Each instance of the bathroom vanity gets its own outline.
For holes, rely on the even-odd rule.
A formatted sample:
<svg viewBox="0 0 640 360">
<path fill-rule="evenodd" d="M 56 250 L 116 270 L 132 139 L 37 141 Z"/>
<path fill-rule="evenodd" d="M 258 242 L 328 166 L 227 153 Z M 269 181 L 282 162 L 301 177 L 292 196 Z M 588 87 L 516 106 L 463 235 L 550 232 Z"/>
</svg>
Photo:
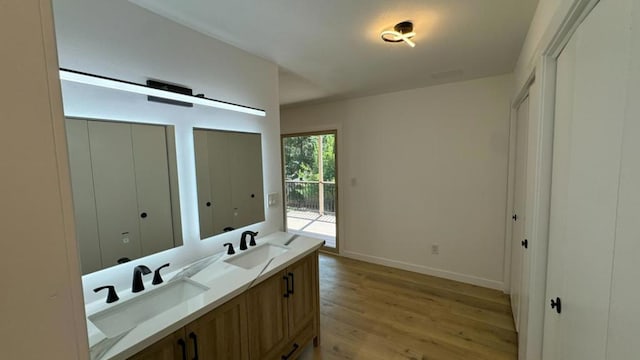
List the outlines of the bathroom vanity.
<svg viewBox="0 0 640 360">
<path fill-rule="evenodd" d="M 92 359 L 294 359 L 311 340 L 317 347 L 320 337 L 319 326 L 318 251 L 323 241 L 279 232 L 259 239 L 257 245 L 234 255 L 217 254 L 168 275 L 165 283 L 154 287 L 149 284 L 144 292 L 137 294 L 125 294 L 121 300 L 113 304 L 91 304 L 87 306 L 87 320 Z M 162 303 L 176 298 L 175 303 L 169 303 L 161 309 Z M 156 306 L 159 310 L 148 314 Z"/>
</svg>

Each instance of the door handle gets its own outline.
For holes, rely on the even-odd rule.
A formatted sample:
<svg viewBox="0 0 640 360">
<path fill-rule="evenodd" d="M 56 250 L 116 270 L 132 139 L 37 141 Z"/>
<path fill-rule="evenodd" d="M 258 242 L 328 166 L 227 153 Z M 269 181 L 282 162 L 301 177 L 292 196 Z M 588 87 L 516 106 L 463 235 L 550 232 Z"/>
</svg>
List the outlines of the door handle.
<svg viewBox="0 0 640 360">
<path fill-rule="evenodd" d="M 518 217 L 517 214 L 514 214 L 512 217 L 513 220 L 516 221 L 517 221 Z"/>
<path fill-rule="evenodd" d="M 524 239 L 521 243 L 521 244 L 526 250 L 528 247 L 528 240 L 526 239 Z"/>
<path fill-rule="evenodd" d="M 555 302 L 552 298 L 550 302 L 552 310 L 554 307 L 556 311 L 559 315 L 560 314 L 562 310 L 562 306 L 561 299 L 558 297 L 556 297 Z"/>
</svg>

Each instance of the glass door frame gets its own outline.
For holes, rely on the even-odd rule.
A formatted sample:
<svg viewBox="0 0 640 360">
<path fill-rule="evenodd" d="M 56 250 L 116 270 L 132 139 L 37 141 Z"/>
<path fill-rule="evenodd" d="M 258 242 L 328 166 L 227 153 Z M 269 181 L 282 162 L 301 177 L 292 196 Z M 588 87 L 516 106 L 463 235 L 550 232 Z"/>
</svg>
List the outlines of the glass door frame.
<svg viewBox="0 0 640 360">
<path fill-rule="evenodd" d="M 335 216 L 336 220 L 335 227 L 335 248 L 329 247 L 323 245 L 320 250 L 331 253 L 339 254 L 340 245 L 339 236 L 340 232 L 339 209 L 339 168 L 338 164 L 339 154 L 338 131 L 337 129 L 325 130 L 281 134 L 280 144 L 281 152 L 281 167 L 282 183 L 283 205 L 283 219 L 284 231 L 287 231 L 288 226 L 287 221 L 287 206 L 285 166 L 284 141 L 287 138 L 310 136 L 334 135 L 335 175 Z"/>
</svg>

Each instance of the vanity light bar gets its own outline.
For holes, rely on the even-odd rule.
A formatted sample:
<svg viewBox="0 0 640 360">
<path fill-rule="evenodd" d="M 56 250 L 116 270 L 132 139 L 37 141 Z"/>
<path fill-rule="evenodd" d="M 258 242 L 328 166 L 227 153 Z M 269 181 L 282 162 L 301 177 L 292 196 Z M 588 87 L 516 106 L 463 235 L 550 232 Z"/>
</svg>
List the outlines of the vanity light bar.
<svg viewBox="0 0 640 360">
<path fill-rule="evenodd" d="M 260 116 L 267 116 L 264 110 L 228 102 L 208 98 L 200 96 L 187 95 L 159 89 L 154 88 L 144 85 L 117 79 L 61 68 L 60 71 L 60 79 L 63 80 L 113 89 L 145 95 L 201 105 Z"/>
</svg>

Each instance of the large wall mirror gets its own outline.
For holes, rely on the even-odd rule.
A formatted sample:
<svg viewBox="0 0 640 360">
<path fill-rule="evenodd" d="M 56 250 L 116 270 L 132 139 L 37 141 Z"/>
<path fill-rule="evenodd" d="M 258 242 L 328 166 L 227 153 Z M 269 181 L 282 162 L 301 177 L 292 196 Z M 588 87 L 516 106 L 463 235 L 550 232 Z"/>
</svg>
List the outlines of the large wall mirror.
<svg viewBox="0 0 640 360">
<path fill-rule="evenodd" d="M 261 139 L 261 134 L 222 131 L 205 129 L 194 129 L 194 141 L 196 168 L 200 233 L 201 239 L 203 239 L 265 220 L 263 182 Z"/>
<path fill-rule="evenodd" d="M 182 245 L 174 131 L 172 126 L 67 118 L 66 125 L 77 236 L 83 274 L 85 274 Z"/>
</svg>

